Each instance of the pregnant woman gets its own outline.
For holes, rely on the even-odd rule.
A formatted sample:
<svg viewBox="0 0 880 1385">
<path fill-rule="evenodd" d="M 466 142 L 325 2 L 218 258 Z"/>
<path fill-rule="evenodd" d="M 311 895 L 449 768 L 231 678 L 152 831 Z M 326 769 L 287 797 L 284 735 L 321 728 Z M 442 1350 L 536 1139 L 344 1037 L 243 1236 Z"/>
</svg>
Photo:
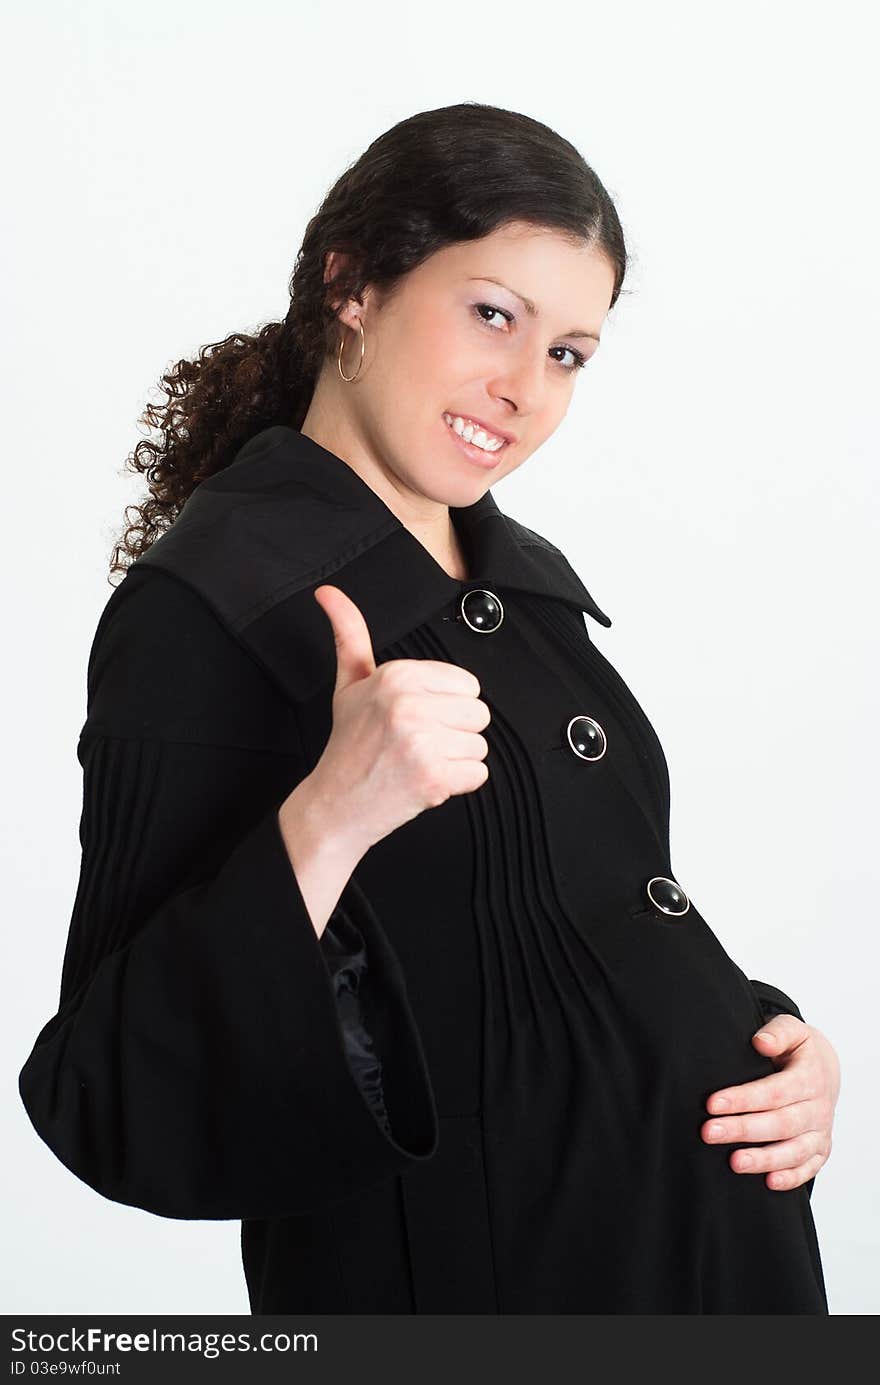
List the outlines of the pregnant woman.
<svg viewBox="0 0 880 1385">
<path fill-rule="evenodd" d="M 621 290 L 628 257 L 610 196 L 574 148 L 544 125 L 517 113 L 474 103 L 416 115 L 383 134 L 338 181 L 308 225 L 290 285 L 290 312 L 252 337 L 234 335 L 168 375 L 168 407 L 146 411 L 163 436 L 134 450 L 151 488 L 110 569 L 126 573 L 101 614 L 88 665 L 88 711 L 77 749 L 84 775 L 81 872 L 63 965 L 59 1010 L 40 1030 L 19 1082 L 34 1129 L 71 1171 L 104 1196 L 170 1218 L 240 1219 L 244 1274 L 252 1313 L 828 1313 L 810 1196 L 828 1154 L 840 1073 L 834 1048 L 779 989 L 745 977 L 674 874 L 669 845 L 670 783 L 662 747 L 637 699 L 593 642 L 584 618 L 611 625 L 559 548 L 500 510 L 489 487 L 527 461 L 559 427 Z M 588 526 L 595 513 L 585 474 L 569 500 Z"/>
</svg>

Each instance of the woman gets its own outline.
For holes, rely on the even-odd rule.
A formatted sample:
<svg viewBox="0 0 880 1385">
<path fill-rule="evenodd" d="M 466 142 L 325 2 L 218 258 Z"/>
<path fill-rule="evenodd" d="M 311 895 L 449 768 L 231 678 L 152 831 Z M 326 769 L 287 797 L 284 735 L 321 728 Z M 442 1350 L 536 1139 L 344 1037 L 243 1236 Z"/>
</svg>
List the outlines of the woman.
<svg viewBox="0 0 880 1385">
<path fill-rule="evenodd" d="M 243 1260 L 252 1312 L 827 1313 L 810 1199 L 815 1173 L 828 1156 L 838 1075 L 835 1051 L 781 990 L 745 978 L 674 877 L 669 852 L 669 783 L 663 751 L 639 703 L 590 639 L 583 616 L 611 625 L 557 547 L 499 511 L 489 486 L 521 465 L 559 426 L 623 284 L 627 252 L 610 196 L 570 143 L 528 116 L 472 103 L 417 115 L 386 132 L 339 180 L 305 231 L 285 320 L 228 340 L 168 376 L 163 446 L 141 442 L 134 455 L 152 490 L 125 535 L 126 577 L 101 614 L 88 666 L 88 713 L 77 751 L 84 770 L 82 869 L 64 962 L 59 1011 L 41 1031 L 20 1076 L 21 1095 L 37 1132 L 72 1171 L 107 1197 L 174 1218 L 241 1218 Z M 730 1099 L 720 1140 L 708 1132 L 723 1095 Z"/>
</svg>

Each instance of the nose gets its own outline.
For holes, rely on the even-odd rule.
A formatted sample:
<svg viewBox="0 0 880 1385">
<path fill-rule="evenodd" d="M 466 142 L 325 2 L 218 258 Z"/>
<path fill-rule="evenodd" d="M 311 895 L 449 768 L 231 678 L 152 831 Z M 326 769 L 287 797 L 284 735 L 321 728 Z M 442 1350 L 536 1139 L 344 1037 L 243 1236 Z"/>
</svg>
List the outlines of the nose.
<svg viewBox="0 0 880 1385">
<path fill-rule="evenodd" d="M 539 412 L 542 406 L 547 385 L 545 360 L 541 357 L 524 350 L 516 359 L 512 358 L 507 362 L 505 372 L 490 383 L 490 393 L 495 397 L 505 399 L 518 415 L 527 415 Z"/>
</svg>

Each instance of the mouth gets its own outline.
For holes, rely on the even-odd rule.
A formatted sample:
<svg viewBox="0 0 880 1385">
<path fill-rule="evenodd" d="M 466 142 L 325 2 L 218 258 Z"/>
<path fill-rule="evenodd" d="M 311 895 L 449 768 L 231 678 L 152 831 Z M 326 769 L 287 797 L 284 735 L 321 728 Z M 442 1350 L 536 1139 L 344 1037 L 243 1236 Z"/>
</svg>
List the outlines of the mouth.
<svg viewBox="0 0 880 1385">
<path fill-rule="evenodd" d="M 509 436 L 492 432 L 486 427 L 467 417 L 443 413 L 442 418 L 447 432 L 451 435 L 451 439 L 468 459 L 485 469 L 493 469 L 498 465 L 502 456 L 511 443 Z"/>
</svg>

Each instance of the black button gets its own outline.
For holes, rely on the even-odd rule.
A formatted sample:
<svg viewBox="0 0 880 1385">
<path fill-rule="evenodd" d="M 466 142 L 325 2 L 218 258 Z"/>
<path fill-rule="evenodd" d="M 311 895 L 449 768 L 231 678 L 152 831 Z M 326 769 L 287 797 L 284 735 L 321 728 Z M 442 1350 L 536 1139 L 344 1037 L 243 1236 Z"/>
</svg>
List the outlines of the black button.
<svg viewBox="0 0 880 1385">
<path fill-rule="evenodd" d="M 607 748 L 607 739 L 604 731 L 600 724 L 592 718 L 584 715 L 579 715 L 572 718 L 567 727 L 567 738 L 572 750 L 581 758 L 591 761 L 599 760 L 604 754 Z"/>
<path fill-rule="evenodd" d="M 653 877 L 647 884 L 647 894 L 652 903 L 664 913 L 672 915 L 683 915 L 690 908 L 690 902 L 687 895 L 675 881 L 666 877 Z"/>
<path fill-rule="evenodd" d="M 460 604 L 461 616 L 469 628 L 479 633 L 493 633 L 500 627 L 504 613 L 500 598 L 491 591 L 484 589 L 473 589 L 462 596 Z"/>
</svg>

